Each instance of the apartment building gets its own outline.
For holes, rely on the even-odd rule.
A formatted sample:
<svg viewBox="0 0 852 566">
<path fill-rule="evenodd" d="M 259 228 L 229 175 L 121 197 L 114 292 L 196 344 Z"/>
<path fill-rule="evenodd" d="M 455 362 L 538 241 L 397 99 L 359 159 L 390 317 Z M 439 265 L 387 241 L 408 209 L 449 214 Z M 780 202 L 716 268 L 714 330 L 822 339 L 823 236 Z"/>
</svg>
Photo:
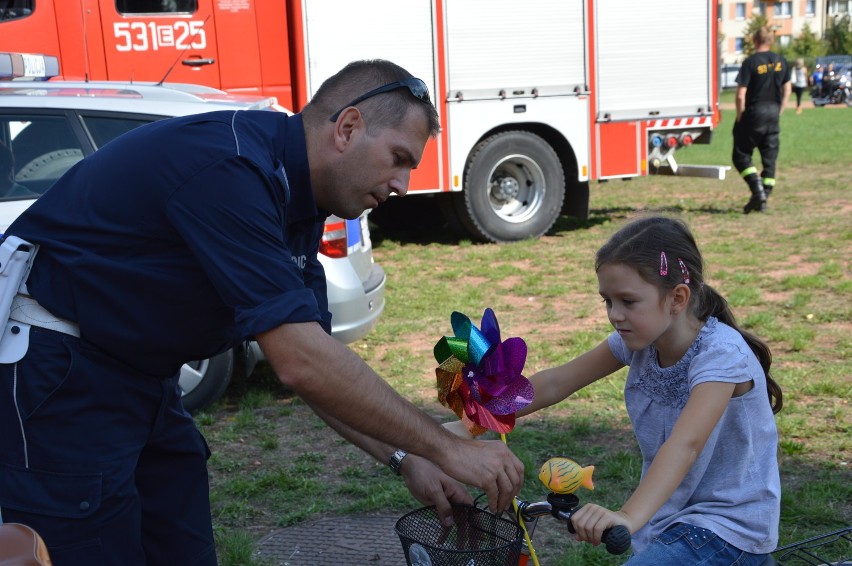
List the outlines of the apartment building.
<svg viewBox="0 0 852 566">
<path fill-rule="evenodd" d="M 719 28 L 721 36 L 720 54 L 723 64 L 740 64 L 745 58 L 744 48 L 748 22 L 754 15 L 761 14 L 765 15 L 776 34 L 776 42 L 781 45 L 787 45 L 800 34 L 806 24 L 819 38 L 823 35 L 826 25 L 835 15 L 843 15 L 852 12 L 852 0 L 790 0 L 744 1 L 722 0 L 718 5 Z"/>
</svg>

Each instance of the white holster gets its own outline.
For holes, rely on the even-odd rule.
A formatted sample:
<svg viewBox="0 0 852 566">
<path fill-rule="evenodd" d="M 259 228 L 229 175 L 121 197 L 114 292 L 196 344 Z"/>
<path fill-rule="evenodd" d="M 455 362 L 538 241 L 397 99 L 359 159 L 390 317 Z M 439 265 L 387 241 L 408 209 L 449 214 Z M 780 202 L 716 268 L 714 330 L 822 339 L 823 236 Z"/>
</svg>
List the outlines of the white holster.
<svg viewBox="0 0 852 566">
<path fill-rule="evenodd" d="M 15 236 L 7 236 L 0 246 L 0 328 L 4 329 L 0 340 L 0 363 L 8 364 L 17 362 L 24 356 L 28 348 L 30 325 L 9 319 L 12 303 L 19 291 L 26 291 L 25 282 L 29 273 L 38 250 L 37 246 Z"/>
</svg>

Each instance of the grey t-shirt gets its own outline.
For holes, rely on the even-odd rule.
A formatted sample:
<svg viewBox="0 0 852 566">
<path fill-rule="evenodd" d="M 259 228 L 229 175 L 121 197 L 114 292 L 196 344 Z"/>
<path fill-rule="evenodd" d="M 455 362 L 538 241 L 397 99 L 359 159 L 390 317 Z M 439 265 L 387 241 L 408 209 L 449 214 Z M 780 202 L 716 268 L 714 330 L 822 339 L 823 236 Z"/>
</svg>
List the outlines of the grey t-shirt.
<svg viewBox="0 0 852 566">
<path fill-rule="evenodd" d="M 710 316 L 685 355 L 673 366 L 660 368 L 654 345 L 637 352 L 630 352 L 616 331 L 608 337 L 608 343 L 615 357 L 629 367 L 625 390 L 625 402 L 643 457 L 643 477 L 663 443 L 668 439 L 693 387 L 707 381 L 738 383 L 754 380 L 754 387 L 744 395 L 732 399 L 688 473 L 671 497 L 642 529 L 633 534 L 633 550 L 638 553 L 657 535 L 676 523 L 687 523 L 711 530 L 730 544 L 750 553 L 768 553 L 777 547 L 780 513 L 780 481 L 777 456 L 778 441 L 776 423 L 768 400 L 765 376 L 757 359 L 738 331 Z"/>
</svg>

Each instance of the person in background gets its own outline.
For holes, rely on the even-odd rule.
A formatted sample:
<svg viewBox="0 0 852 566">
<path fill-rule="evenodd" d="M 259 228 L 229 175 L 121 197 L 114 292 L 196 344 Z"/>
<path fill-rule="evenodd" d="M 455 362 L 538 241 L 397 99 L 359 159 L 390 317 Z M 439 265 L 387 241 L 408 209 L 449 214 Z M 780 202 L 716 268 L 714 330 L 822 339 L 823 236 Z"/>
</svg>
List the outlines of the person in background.
<svg viewBox="0 0 852 566">
<path fill-rule="evenodd" d="M 28 329 L 28 350 L 0 362 L 0 509 L 3 521 L 27 524 L 44 538 L 55 566 L 217 565 L 207 474 L 208 446 L 181 403 L 178 372 L 185 361 L 208 358 L 251 336 L 256 339 L 275 374 L 337 432 L 401 474 L 413 496 L 425 504 L 435 504 L 445 522 L 451 521 L 450 502 L 471 502 L 463 483 L 483 489 L 493 510 L 507 509 L 523 483 L 523 465 L 502 442 L 459 439 L 398 394 L 353 351 L 331 337 L 325 278 L 317 253 L 328 214 L 353 219 L 395 194 L 406 195 L 412 170 L 420 163 L 427 141 L 439 132 L 439 120 L 425 84 L 391 61 L 355 61 L 324 82 L 300 114 L 260 111 L 220 111 L 157 121 L 125 133 L 75 165 L 9 227 L 7 233 L 39 247 L 24 289 L 14 286 L 10 318 Z"/>
<path fill-rule="evenodd" d="M 837 80 L 838 78 L 834 62 L 829 62 L 824 70 L 822 84 L 822 96 L 825 98 L 830 98 L 837 84 Z"/>
<path fill-rule="evenodd" d="M 746 182 L 752 195 L 743 209 L 743 213 L 760 212 L 767 210 L 767 199 L 776 186 L 776 165 L 779 149 L 780 119 L 791 93 L 790 69 L 784 58 L 770 50 L 773 42 L 773 32 L 767 28 L 760 28 L 754 33 L 753 40 L 755 52 L 744 61 L 737 76 L 736 105 L 736 118 L 733 130 L 733 164 Z M 760 153 L 763 169 L 759 176 L 752 160 L 752 154 L 756 148 Z"/>
<path fill-rule="evenodd" d="M 802 97 L 808 85 L 809 79 L 808 70 L 804 63 L 803 58 L 798 58 L 795 63 L 792 73 L 792 88 L 796 98 L 796 114 L 802 114 Z"/>
<path fill-rule="evenodd" d="M 824 70 L 821 64 L 816 64 L 814 72 L 811 77 L 811 84 L 814 90 L 814 97 L 819 98 L 823 96 L 823 86 Z"/>
</svg>

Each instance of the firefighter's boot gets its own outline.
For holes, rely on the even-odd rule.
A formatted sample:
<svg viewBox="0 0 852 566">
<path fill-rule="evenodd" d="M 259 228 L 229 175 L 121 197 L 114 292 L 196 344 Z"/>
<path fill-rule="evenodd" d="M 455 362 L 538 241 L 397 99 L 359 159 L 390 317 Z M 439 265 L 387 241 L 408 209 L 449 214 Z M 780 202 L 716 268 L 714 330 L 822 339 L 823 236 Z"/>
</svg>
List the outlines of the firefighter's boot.
<svg viewBox="0 0 852 566">
<path fill-rule="evenodd" d="M 762 182 L 765 196 L 768 204 L 768 200 L 775 186 L 775 178 L 763 177 Z"/>
<path fill-rule="evenodd" d="M 745 179 L 748 185 L 752 195 L 750 199 L 743 208 L 744 214 L 748 214 L 752 212 L 764 212 L 766 209 L 766 195 L 763 184 L 760 178 L 755 172 L 745 177 Z"/>
</svg>

